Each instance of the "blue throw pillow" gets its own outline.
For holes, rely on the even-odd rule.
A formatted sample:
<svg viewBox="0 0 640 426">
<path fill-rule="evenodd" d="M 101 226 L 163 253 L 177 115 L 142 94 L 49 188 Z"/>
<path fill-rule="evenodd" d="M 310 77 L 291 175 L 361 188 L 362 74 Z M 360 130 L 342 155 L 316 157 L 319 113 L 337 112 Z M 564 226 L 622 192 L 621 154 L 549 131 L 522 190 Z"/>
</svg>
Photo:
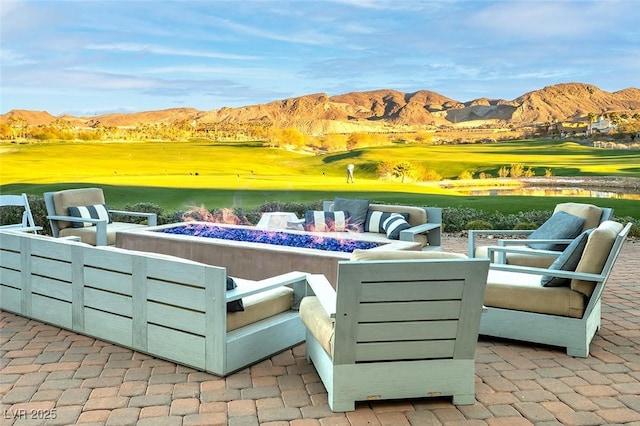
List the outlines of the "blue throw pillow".
<svg viewBox="0 0 640 426">
<path fill-rule="evenodd" d="M 367 214 L 367 219 L 365 225 L 365 232 L 385 233 L 383 223 L 392 216 L 400 216 L 404 218 L 402 219 L 408 220 L 408 213 L 385 212 L 379 211 L 375 211 L 369 210 Z"/>
<path fill-rule="evenodd" d="M 388 238 L 395 240 L 399 240 L 400 235 L 400 231 L 411 228 L 411 225 L 400 215 L 393 215 L 383 222 L 383 227 Z"/>
<path fill-rule="evenodd" d="M 73 217 L 97 219 L 107 219 L 107 223 L 112 223 L 111 215 L 106 204 L 96 204 L 98 205 L 78 206 L 72 206 L 68 207 L 68 214 Z M 95 226 L 94 224 L 86 222 L 71 222 L 71 226 L 74 228 L 79 228 Z"/>
<path fill-rule="evenodd" d="M 575 271 L 578 264 L 581 258 L 589 236 L 593 229 L 585 231 L 577 237 L 574 240 L 550 266 L 548 269 L 568 271 Z M 549 276 L 543 276 L 541 279 L 542 286 L 547 287 L 552 287 L 569 286 L 571 281 L 569 278 L 565 278 Z"/>
<path fill-rule="evenodd" d="M 572 239 L 576 237 L 582 232 L 582 228 L 584 224 L 584 219 L 561 211 L 553 215 L 527 238 L 530 239 Z M 531 248 L 542 250 L 554 250 L 559 251 L 564 250 L 568 245 L 562 244 L 531 243 L 526 245 Z"/>
<path fill-rule="evenodd" d="M 341 232 L 348 230 L 349 220 L 350 216 L 349 212 L 341 211 L 328 212 L 326 211 L 312 211 L 310 210 L 305 212 L 305 231 L 328 232 L 336 231 Z"/>
<path fill-rule="evenodd" d="M 359 199 L 352 199 L 335 197 L 333 211 L 344 211 L 349 212 L 349 230 L 357 232 L 364 232 L 365 224 L 367 217 L 367 213 L 369 209 L 369 200 Z"/>
</svg>

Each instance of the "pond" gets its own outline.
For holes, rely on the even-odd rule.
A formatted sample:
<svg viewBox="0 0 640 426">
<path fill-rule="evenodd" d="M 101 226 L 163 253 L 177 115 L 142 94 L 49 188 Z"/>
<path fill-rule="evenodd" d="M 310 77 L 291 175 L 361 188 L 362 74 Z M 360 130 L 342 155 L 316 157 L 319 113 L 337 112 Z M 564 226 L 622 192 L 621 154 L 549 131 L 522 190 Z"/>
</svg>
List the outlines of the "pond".
<svg viewBox="0 0 640 426">
<path fill-rule="evenodd" d="M 481 188 L 457 188 L 457 192 L 465 195 L 484 196 L 494 196 L 515 195 L 545 197 L 584 197 L 635 200 L 640 200 L 640 192 L 627 192 L 629 189 L 619 188 L 597 188 L 591 189 L 587 188 L 531 186 L 529 187 L 509 187 L 489 188 L 485 187 Z"/>
</svg>

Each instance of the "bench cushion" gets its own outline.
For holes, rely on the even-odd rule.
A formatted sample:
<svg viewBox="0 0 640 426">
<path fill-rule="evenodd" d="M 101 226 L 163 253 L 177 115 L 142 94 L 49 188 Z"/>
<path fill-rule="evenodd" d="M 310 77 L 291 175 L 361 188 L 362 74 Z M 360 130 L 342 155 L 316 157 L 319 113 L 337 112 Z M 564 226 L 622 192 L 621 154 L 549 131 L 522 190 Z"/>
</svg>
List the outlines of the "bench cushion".
<svg viewBox="0 0 640 426">
<path fill-rule="evenodd" d="M 484 300 L 486 306 L 529 312 L 564 316 L 568 317 L 581 318 L 586 307 L 586 298 L 581 292 L 575 291 L 568 287 L 543 287 L 541 283 L 542 275 L 505 271 L 489 270 Z"/>
<path fill-rule="evenodd" d="M 67 190 L 55 192 L 53 195 L 53 200 L 55 207 L 55 211 L 56 215 L 68 216 L 69 214 L 68 208 L 72 206 L 81 206 L 101 204 L 105 203 L 104 195 L 102 189 L 98 188 L 81 188 L 79 189 Z M 58 221 L 58 227 L 61 229 L 71 227 L 71 222 L 65 221 Z"/>
<path fill-rule="evenodd" d="M 609 255 L 617 235 L 623 228 L 623 224 L 613 221 L 605 221 L 589 235 L 583 254 L 576 268 L 576 272 L 600 274 Z M 580 292 L 588 297 L 592 294 L 596 284 L 592 281 L 588 281 L 573 279 L 571 282 L 571 289 Z"/>
<path fill-rule="evenodd" d="M 305 325 L 309 333 L 311 333 L 320 344 L 329 356 L 333 358 L 334 322 L 325 311 L 319 300 L 316 296 L 307 296 L 302 299 L 299 310 L 300 318 Z"/>
<path fill-rule="evenodd" d="M 227 313 L 227 331 L 231 331 L 290 310 L 293 303 L 293 296 L 294 292 L 292 288 L 283 286 L 256 294 L 244 297 L 243 298 L 244 311 L 236 312 Z"/>
<path fill-rule="evenodd" d="M 465 259 L 468 257 L 464 254 L 454 253 L 450 252 L 422 251 L 396 250 L 354 250 L 351 255 L 350 261 L 381 260 L 393 260 L 416 259 L 451 259 L 458 258 Z"/>
<path fill-rule="evenodd" d="M 584 219 L 582 230 L 583 231 L 597 227 L 599 225 L 602 214 L 602 209 L 592 204 L 574 203 L 568 202 L 570 203 L 563 203 L 557 204 L 554 210 L 554 214 L 561 211 Z"/>
<path fill-rule="evenodd" d="M 89 227 L 75 228 L 71 227 L 60 229 L 59 233 L 59 237 L 68 237 L 73 236 L 80 237 L 82 242 L 96 246 L 96 233 L 97 227 L 93 226 Z M 121 222 L 113 222 L 107 225 L 107 245 L 115 245 L 116 235 L 116 231 L 134 230 L 132 229 L 146 228 L 147 226 L 142 224 L 138 224 Z"/>
</svg>

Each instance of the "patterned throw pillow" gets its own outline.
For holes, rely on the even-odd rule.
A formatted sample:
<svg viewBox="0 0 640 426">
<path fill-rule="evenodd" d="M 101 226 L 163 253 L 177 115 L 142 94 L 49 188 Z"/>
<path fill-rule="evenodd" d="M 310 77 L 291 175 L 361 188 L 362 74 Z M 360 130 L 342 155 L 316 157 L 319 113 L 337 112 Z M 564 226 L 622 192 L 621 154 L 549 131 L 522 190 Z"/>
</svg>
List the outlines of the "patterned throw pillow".
<svg viewBox="0 0 640 426">
<path fill-rule="evenodd" d="M 106 204 L 96 204 L 98 205 L 76 206 L 68 207 L 68 214 L 73 217 L 97 219 L 107 219 L 107 223 L 112 223 L 111 215 Z M 95 226 L 94 224 L 86 222 L 71 222 L 72 228 L 79 228 Z"/>
<path fill-rule="evenodd" d="M 582 228 L 584 224 L 584 219 L 561 211 L 554 213 L 554 214 L 536 230 L 528 236 L 528 239 L 572 239 L 576 237 L 582 232 Z M 561 251 L 565 249 L 568 245 L 557 244 L 534 243 L 526 245 L 531 248 L 542 250 L 552 250 Z"/>
<path fill-rule="evenodd" d="M 593 229 L 589 229 L 578 236 L 548 268 L 552 270 L 575 271 L 578 264 L 581 258 L 589 236 Z M 570 286 L 570 279 L 566 278 L 549 276 L 543 276 L 541 279 L 542 286 L 547 287 L 551 287 Z"/>
<path fill-rule="evenodd" d="M 385 230 L 383 226 L 383 223 L 392 216 L 400 216 L 407 221 L 409 216 L 407 213 L 403 213 L 375 211 L 369 210 L 367 214 L 367 218 L 365 224 L 365 232 L 385 233 Z"/>
<path fill-rule="evenodd" d="M 400 215 L 393 215 L 386 219 L 383 223 L 383 228 L 388 238 L 395 240 L 399 240 L 400 235 L 400 231 L 411 228 L 411 225 Z"/>
<path fill-rule="evenodd" d="M 305 212 L 305 231 L 326 232 L 343 232 L 347 230 L 350 216 L 348 212 L 344 211 L 336 211 L 332 212 L 322 211 L 312 211 L 310 210 Z"/>
</svg>

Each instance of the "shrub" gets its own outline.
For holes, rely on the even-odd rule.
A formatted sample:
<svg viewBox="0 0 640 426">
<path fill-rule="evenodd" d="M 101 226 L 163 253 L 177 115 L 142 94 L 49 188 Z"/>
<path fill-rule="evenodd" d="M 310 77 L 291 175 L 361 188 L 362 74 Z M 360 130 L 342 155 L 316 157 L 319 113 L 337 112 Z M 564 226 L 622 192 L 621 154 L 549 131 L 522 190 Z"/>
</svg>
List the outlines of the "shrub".
<svg viewBox="0 0 640 426">
<path fill-rule="evenodd" d="M 481 220 L 475 220 L 467 223 L 465 229 L 468 230 L 489 230 L 493 229 L 493 226 L 489 222 Z"/>
<path fill-rule="evenodd" d="M 534 230 L 538 228 L 538 227 L 535 223 L 529 222 L 520 222 L 516 224 L 514 228 L 516 230 Z"/>
</svg>

